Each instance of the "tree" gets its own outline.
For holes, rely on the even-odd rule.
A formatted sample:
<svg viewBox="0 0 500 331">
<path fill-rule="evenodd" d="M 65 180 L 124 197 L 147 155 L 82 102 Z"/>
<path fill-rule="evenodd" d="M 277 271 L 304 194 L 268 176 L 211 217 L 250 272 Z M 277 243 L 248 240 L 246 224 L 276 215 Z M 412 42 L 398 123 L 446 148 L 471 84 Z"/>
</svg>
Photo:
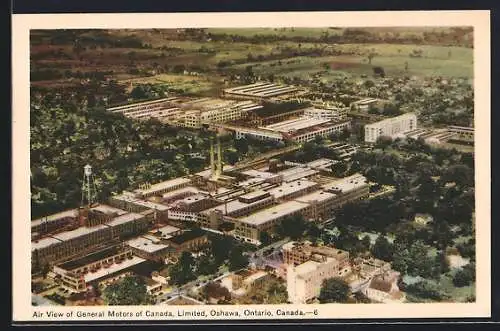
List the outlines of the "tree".
<svg viewBox="0 0 500 331">
<path fill-rule="evenodd" d="M 232 271 L 244 268 L 248 266 L 249 260 L 247 256 L 243 254 L 243 249 L 239 246 L 235 246 L 231 251 L 229 257 L 229 270 Z"/>
<path fill-rule="evenodd" d="M 301 215 L 294 215 L 286 217 L 279 225 L 278 223 L 276 231 L 281 237 L 289 237 L 293 240 L 296 240 L 302 237 L 307 227 L 306 221 L 304 219 Z"/>
<path fill-rule="evenodd" d="M 266 304 L 274 304 L 287 303 L 288 299 L 288 292 L 286 286 L 282 283 L 274 279 L 270 280 L 267 285 L 266 288 L 267 295 Z"/>
<path fill-rule="evenodd" d="M 259 235 L 259 241 L 261 242 L 262 246 L 266 246 L 270 244 L 272 241 L 272 237 L 265 231 L 261 231 Z"/>
<path fill-rule="evenodd" d="M 210 282 L 203 288 L 202 292 L 205 298 L 208 299 L 213 298 L 217 299 L 221 298 L 226 299 L 230 299 L 230 294 L 228 289 L 217 282 Z"/>
<path fill-rule="evenodd" d="M 393 247 L 389 242 L 385 236 L 381 235 L 379 235 L 376 240 L 373 246 L 371 251 L 374 257 L 386 261 L 392 261 L 393 259 Z"/>
<path fill-rule="evenodd" d="M 197 262 L 197 267 L 196 269 L 199 274 L 204 275 L 208 275 L 216 273 L 218 269 L 218 265 L 215 263 L 215 259 L 211 256 L 207 255 L 203 255 Z"/>
<path fill-rule="evenodd" d="M 434 275 L 438 279 L 440 275 L 445 273 L 449 271 L 450 270 L 449 266 L 449 262 L 447 257 L 445 251 L 439 251 L 435 258 Z"/>
<path fill-rule="evenodd" d="M 247 139 L 245 138 L 239 138 L 241 139 L 236 139 L 234 142 L 234 146 L 236 150 L 239 154 L 244 155 L 248 153 L 249 149 L 249 143 Z"/>
<path fill-rule="evenodd" d="M 104 299 L 107 305 L 149 305 L 154 303 L 154 300 L 147 292 L 146 284 L 142 278 L 135 276 L 127 276 L 122 280 L 107 286 L 103 292 Z"/>
<path fill-rule="evenodd" d="M 169 274 L 172 282 L 179 285 L 184 284 L 192 280 L 196 279 L 196 275 L 194 274 L 195 262 L 194 258 L 190 252 L 183 252 L 178 262 L 170 268 Z"/>
<path fill-rule="evenodd" d="M 320 303 L 343 303 L 347 302 L 350 292 L 350 288 L 348 284 L 344 280 L 340 278 L 330 278 L 324 280 L 321 287 L 320 292 L 319 299 Z"/>
<path fill-rule="evenodd" d="M 210 249 L 213 256 L 215 260 L 216 264 L 220 264 L 229 257 L 229 252 L 234 248 L 234 243 L 232 237 L 226 236 L 214 236 L 210 238 L 211 245 Z"/>
<path fill-rule="evenodd" d="M 381 136 L 377 139 L 375 147 L 377 148 L 381 148 L 383 151 L 392 144 L 393 141 L 391 137 L 389 136 Z"/>
<path fill-rule="evenodd" d="M 457 287 L 461 287 L 468 286 L 471 282 L 475 281 L 475 264 L 468 264 L 461 269 L 456 272 L 453 278 L 453 284 Z"/>
<path fill-rule="evenodd" d="M 233 150 L 227 150 L 224 152 L 224 156 L 227 161 L 230 165 L 233 165 L 237 163 L 239 159 L 239 154 L 237 151 Z"/>
<path fill-rule="evenodd" d="M 368 63 L 371 64 L 373 58 L 375 57 L 376 53 L 372 52 L 370 52 L 367 57 L 368 59 Z"/>
</svg>

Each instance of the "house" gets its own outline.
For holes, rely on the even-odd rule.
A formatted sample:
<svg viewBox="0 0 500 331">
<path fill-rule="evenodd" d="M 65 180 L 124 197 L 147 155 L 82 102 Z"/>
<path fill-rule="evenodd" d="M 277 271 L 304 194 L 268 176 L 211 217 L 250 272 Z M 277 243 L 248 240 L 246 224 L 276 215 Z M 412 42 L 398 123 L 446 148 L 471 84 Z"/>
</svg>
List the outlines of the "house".
<svg viewBox="0 0 500 331">
<path fill-rule="evenodd" d="M 368 286 L 363 289 L 363 293 L 371 300 L 375 302 L 382 303 L 400 303 L 404 302 L 406 297 L 404 292 L 400 291 L 400 290 L 397 284 L 400 275 L 399 272 L 393 271 L 388 271 L 383 274 L 373 277 L 370 282 Z"/>
</svg>

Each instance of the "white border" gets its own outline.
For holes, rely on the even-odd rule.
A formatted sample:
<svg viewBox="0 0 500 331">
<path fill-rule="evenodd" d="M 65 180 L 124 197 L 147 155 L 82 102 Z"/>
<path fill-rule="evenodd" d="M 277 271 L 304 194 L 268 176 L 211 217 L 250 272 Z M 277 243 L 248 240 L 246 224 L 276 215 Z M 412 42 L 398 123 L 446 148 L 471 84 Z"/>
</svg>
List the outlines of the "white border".
<svg viewBox="0 0 500 331">
<path fill-rule="evenodd" d="M 15 14 L 12 19 L 13 79 L 13 113 L 12 117 L 13 147 L 13 257 L 13 321 L 58 321 L 69 320 L 90 321 L 86 318 L 32 319 L 33 311 L 46 311 L 48 307 L 32 307 L 30 288 L 30 221 L 29 104 L 29 29 L 88 28 L 125 28 L 129 29 L 219 27 L 324 27 L 333 26 L 344 27 L 367 26 L 371 27 L 394 26 L 474 26 L 474 54 L 476 169 L 476 215 L 477 285 L 475 303 L 399 304 L 389 305 L 342 305 L 338 304 L 302 306 L 307 310 L 318 309 L 320 318 L 397 318 L 448 317 L 491 317 L 490 214 L 490 16 L 490 11 L 409 11 L 385 12 L 316 12 L 235 13 L 101 14 Z M 263 305 L 248 306 L 197 306 L 193 309 L 208 311 L 212 308 L 242 311 L 246 308 L 270 309 L 274 310 L 279 306 Z M 75 311 L 107 311 L 110 307 L 50 307 L 52 311 L 68 312 Z M 151 310 L 169 310 L 176 313 L 178 306 L 153 306 Z M 116 311 L 139 311 L 138 307 L 112 307 Z M 284 308 L 299 308 L 300 306 L 285 305 Z M 107 318 L 93 318 L 92 320 L 107 320 Z M 220 320 L 232 319 L 225 317 Z M 146 318 L 151 321 L 156 319 Z"/>
</svg>

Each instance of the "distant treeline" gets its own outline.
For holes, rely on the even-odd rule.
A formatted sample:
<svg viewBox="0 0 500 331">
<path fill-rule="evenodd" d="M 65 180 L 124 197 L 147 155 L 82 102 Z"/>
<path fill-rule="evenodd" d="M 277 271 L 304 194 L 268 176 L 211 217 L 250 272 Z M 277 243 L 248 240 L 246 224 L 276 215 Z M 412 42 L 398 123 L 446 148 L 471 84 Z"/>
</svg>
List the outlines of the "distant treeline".
<svg viewBox="0 0 500 331">
<path fill-rule="evenodd" d="M 467 28 L 453 27 L 448 32 L 440 31 L 427 31 L 420 34 L 407 34 L 396 32 L 383 32 L 369 31 L 362 29 L 345 29 L 342 34 L 330 34 L 326 31 L 317 37 L 311 36 L 289 36 L 278 33 L 266 34 L 256 34 L 252 36 L 246 36 L 234 34 L 218 33 L 213 33 L 207 32 L 206 37 L 216 41 L 236 42 L 265 43 L 286 40 L 300 43 L 315 42 L 338 43 L 381 43 L 404 44 L 432 44 L 446 46 L 454 46 L 473 47 L 472 28 Z M 198 34 L 198 38 L 203 38 Z"/>
</svg>

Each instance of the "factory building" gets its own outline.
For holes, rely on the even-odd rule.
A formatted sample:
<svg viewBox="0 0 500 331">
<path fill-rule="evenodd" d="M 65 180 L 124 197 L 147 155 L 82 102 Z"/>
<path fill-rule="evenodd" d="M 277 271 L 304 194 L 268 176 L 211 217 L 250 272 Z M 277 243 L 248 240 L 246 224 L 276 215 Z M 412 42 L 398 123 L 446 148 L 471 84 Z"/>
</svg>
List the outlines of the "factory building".
<svg viewBox="0 0 500 331">
<path fill-rule="evenodd" d="M 295 97 L 303 93 L 303 90 L 293 86 L 283 85 L 271 83 L 263 82 L 259 82 L 252 84 L 242 86 L 224 89 L 223 92 L 224 97 L 229 98 L 251 100 L 256 100 L 256 101 L 273 99 L 280 98 L 286 98 Z"/>
<path fill-rule="evenodd" d="M 61 285 L 75 292 L 86 292 L 89 284 L 98 282 L 101 280 L 123 272 L 145 261 L 144 259 L 133 255 L 132 251 L 121 245 L 117 245 L 101 250 L 96 251 L 92 253 L 54 266 L 53 271 Z"/>
<path fill-rule="evenodd" d="M 405 133 L 417 129 L 417 118 L 415 114 L 411 113 L 407 113 L 402 115 L 387 119 L 377 122 L 371 124 L 365 125 L 365 142 L 373 143 L 376 142 L 379 137 L 385 136 L 393 138 L 404 136 Z"/>
<path fill-rule="evenodd" d="M 77 217 L 72 221 L 79 226 L 71 230 L 58 232 L 51 234 L 39 239 L 32 241 L 31 257 L 32 263 L 32 269 L 36 270 L 41 268 L 45 265 L 51 265 L 60 261 L 93 251 L 97 248 L 105 246 L 122 239 L 144 231 L 150 226 L 151 221 L 142 214 L 134 213 L 130 213 L 122 210 L 118 212 L 112 207 L 103 205 L 99 205 L 88 209 L 82 208 L 79 212 Z"/>
</svg>

